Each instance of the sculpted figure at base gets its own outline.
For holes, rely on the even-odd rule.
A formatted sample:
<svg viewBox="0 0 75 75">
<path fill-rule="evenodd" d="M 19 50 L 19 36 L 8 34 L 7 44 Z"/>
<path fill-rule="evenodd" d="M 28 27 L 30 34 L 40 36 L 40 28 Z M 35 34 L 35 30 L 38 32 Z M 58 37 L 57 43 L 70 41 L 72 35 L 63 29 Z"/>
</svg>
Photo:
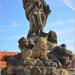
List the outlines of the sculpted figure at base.
<svg viewBox="0 0 75 75">
<path fill-rule="evenodd" d="M 19 47 L 21 51 L 22 56 L 24 60 L 30 60 L 30 56 L 32 55 L 32 51 L 30 50 L 29 50 L 28 46 L 28 42 L 26 38 L 23 37 L 19 39 L 18 44 L 19 42 Z"/>
<path fill-rule="evenodd" d="M 43 1 L 45 0 L 23 0 L 23 8 L 24 6 L 26 16 L 30 23 L 30 27 L 29 31 L 28 36 L 30 36 L 38 34 L 43 31 L 43 29 L 45 25 L 48 15 L 50 12 L 49 6 Z"/>
<path fill-rule="evenodd" d="M 36 45 L 33 49 L 34 50 L 30 50 L 26 42 L 27 42 L 25 38 L 21 38 L 19 41 L 19 45 L 20 49 L 23 49 L 21 51 L 22 55 L 25 60 L 30 60 L 38 58 L 49 59 L 47 58 L 48 50 L 47 41 L 47 37 L 42 37 L 40 36 Z M 25 44 L 26 44 L 26 45 L 25 46 Z"/>
<path fill-rule="evenodd" d="M 23 8 L 24 8 L 27 20 L 30 22 L 30 27 L 27 38 L 23 37 L 20 38 L 18 42 L 19 44 L 19 46 L 18 46 L 21 51 L 21 52 L 20 56 L 19 54 L 13 57 L 14 58 L 16 59 L 11 59 L 11 60 L 13 64 L 11 64 L 11 62 L 7 65 L 8 67 L 6 71 L 7 73 L 7 75 L 22 75 L 20 74 L 27 75 L 59 75 L 64 74 L 67 75 L 67 71 L 62 69 L 64 68 L 63 67 L 65 68 L 70 62 L 72 58 L 72 57 L 71 53 L 69 53 L 65 54 L 66 50 L 63 50 L 67 48 L 63 45 L 59 46 L 57 44 L 57 35 L 55 31 L 50 30 L 50 32 L 48 33 L 43 32 L 44 28 L 45 27 L 48 16 L 49 15 L 51 11 L 49 7 L 44 0 L 22 0 L 23 4 Z M 60 49 L 61 47 L 62 49 L 62 50 Z M 62 54 L 63 52 L 63 56 Z M 65 57 L 66 55 L 66 59 Z M 61 71 L 61 74 L 60 73 Z"/>
<path fill-rule="evenodd" d="M 57 41 L 57 35 L 55 31 L 50 30 L 50 32 L 48 34 L 48 44 L 49 50 L 51 50 L 57 46 L 58 46 Z"/>
<path fill-rule="evenodd" d="M 37 41 L 37 43 L 35 47 L 34 47 L 32 51 L 33 51 L 33 53 L 32 57 L 34 57 L 34 58 L 38 56 L 39 58 L 48 59 L 47 56 L 48 50 L 47 41 L 47 37 L 44 37 L 40 36 Z M 35 57 L 35 55 L 36 55 L 36 56 Z"/>
</svg>

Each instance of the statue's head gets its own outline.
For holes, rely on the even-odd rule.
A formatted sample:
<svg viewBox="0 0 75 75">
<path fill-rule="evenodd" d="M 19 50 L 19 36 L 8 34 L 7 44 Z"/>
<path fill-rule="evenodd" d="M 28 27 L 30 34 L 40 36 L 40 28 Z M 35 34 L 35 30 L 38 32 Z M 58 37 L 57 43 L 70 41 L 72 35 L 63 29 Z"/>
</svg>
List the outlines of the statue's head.
<svg viewBox="0 0 75 75">
<path fill-rule="evenodd" d="M 19 47 L 22 49 L 23 49 L 28 46 L 28 42 L 26 38 L 22 37 L 21 37 L 18 42 L 19 43 Z"/>
<path fill-rule="evenodd" d="M 55 31 L 50 30 L 50 32 L 48 34 L 48 41 L 50 42 L 57 43 L 57 35 Z"/>
</svg>

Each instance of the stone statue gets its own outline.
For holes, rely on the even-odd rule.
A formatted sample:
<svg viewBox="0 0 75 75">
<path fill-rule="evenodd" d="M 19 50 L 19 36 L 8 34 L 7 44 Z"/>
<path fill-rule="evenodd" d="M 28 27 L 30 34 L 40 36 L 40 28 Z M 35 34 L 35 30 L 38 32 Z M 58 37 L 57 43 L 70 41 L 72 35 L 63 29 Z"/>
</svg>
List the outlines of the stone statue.
<svg viewBox="0 0 75 75">
<path fill-rule="evenodd" d="M 50 30 L 48 34 L 48 44 L 49 50 L 51 50 L 55 47 L 58 46 L 57 41 L 57 35 L 55 31 Z"/>
<path fill-rule="evenodd" d="M 1 71 L 4 72 L 0 75 L 6 75 L 7 72 L 7 75 L 62 75 L 60 74 L 68 75 L 67 71 L 64 69 L 62 69 L 67 67 L 70 63 L 72 59 L 72 53 L 67 50 L 66 51 L 66 46 L 67 45 L 63 44 L 59 46 L 58 47 L 57 39 L 57 35 L 55 31 L 50 30 L 49 33 L 47 33 L 43 32 L 44 27 L 45 27 L 48 16 L 49 15 L 51 11 L 49 7 L 44 0 L 22 0 L 23 4 L 23 8 L 24 8 L 27 19 L 30 23 L 30 27 L 27 38 L 23 37 L 20 38 L 18 42 L 19 45 L 18 46 L 21 51 L 22 52 L 14 56 L 9 56 L 9 58 L 6 57 L 5 60 L 7 63 L 7 68 Z"/>
<path fill-rule="evenodd" d="M 22 40 L 22 37 L 19 41 L 19 45 L 20 49 L 23 49 L 21 51 L 22 55 L 25 60 L 32 60 L 37 58 L 48 59 L 47 57 L 48 51 L 47 41 L 47 37 L 41 37 L 41 35 L 38 39 L 38 41 L 36 45 L 33 49 L 34 50 L 30 50 L 25 44 L 26 44 L 26 39 L 24 37 Z M 22 42 L 22 46 L 21 44 Z"/>
<path fill-rule="evenodd" d="M 30 23 L 30 28 L 28 36 L 36 35 L 40 33 L 41 32 L 43 32 L 43 29 L 45 25 L 48 15 L 49 14 L 51 10 L 50 10 L 48 5 L 43 1 L 45 0 L 23 0 L 23 8 L 24 6 L 26 16 Z"/>
<path fill-rule="evenodd" d="M 18 44 L 19 42 L 19 47 L 21 51 L 22 56 L 24 60 L 30 60 L 30 57 L 32 53 L 31 49 L 30 51 L 28 47 L 28 42 L 26 38 L 23 37 L 19 39 Z"/>
<path fill-rule="evenodd" d="M 34 47 L 32 51 L 33 51 L 33 53 L 32 57 L 36 58 L 36 57 L 44 59 L 49 59 L 47 58 L 48 50 L 47 41 L 47 37 L 42 37 L 41 35 L 38 39 L 38 40 L 35 47 Z"/>
</svg>

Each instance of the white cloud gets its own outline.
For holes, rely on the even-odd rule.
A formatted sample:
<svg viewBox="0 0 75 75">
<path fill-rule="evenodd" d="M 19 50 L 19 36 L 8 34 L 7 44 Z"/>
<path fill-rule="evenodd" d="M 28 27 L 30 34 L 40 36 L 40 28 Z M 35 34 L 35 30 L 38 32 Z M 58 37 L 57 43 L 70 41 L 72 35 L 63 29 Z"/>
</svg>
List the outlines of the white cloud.
<svg viewBox="0 0 75 75">
<path fill-rule="evenodd" d="M 66 20 L 57 20 L 51 23 L 52 27 L 53 26 L 57 25 L 58 26 L 56 27 L 61 26 L 68 23 L 70 24 L 74 24 L 75 23 L 75 19 L 70 19 Z"/>
<path fill-rule="evenodd" d="M 8 38 L 8 40 L 12 40 L 18 38 L 20 36 L 18 35 L 14 35 L 16 36 L 12 36 Z"/>
<path fill-rule="evenodd" d="M 19 27 L 21 25 L 16 22 L 13 22 L 11 23 L 12 27 Z"/>
<path fill-rule="evenodd" d="M 65 33 L 65 34 L 71 32 L 75 32 L 74 29 L 75 31 L 74 27 L 75 29 L 75 19 L 73 17 L 72 19 L 62 20 L 55 20 L 47 22 L 46 26 L 44 30 L 45 32 L 49 32 L 49 30 L 53 30 L 60 34 Z"/>
<path fill-rule="evenodd" d="M 74 37 L 75 32 L 74 28 L 68 27 L 67 25 L 67 28 L 62 28 L 56 31 L 61 35 L 63 34 L 66 35 L 73 35 Z"/>
<path fill-rule="evenodd" d="M 51 30 L 49 29 L 55 30 L 62 29 L 62 27 L 63 25 L 65 29 L 65 25 L 68 26 L 73 26 L 74 28 L 75 24 L 74 26 L 75 22 L 75 19 L 71 18 L 73 19 L 63 20 L 58 20 L 48 21 L 46 25 L 47 25 L 45 28 L 46 31 Z"/>
<path fill-rule="evenodd" d="M 75 11 L 75 0 L 62 0 L 63 2 L 73 10 Z"/>
<path fill-rule="evenodd" d="M 22 37 L 24 37 L 24 35 L 15 35 L 8 37 L 7 41 L 8 40 L 11 40 L 18 39 Z"/>
<path fill-rule="evenodd" d="M 9 28 L 5 27 L 1 27 L 3 28 L 0 28 L 0 33 L 4 33 L 5 35 L 5 32 L 9 32 L 14 30 L 12 29 L 8 27 Z"/>
<path fill-rule="evenodd" d="M 21 26 L 22 25 L 17 22 L 11 22 L 5 25 L 0 25 L 0 28 L 3 28 L 8 30 L 9 29 L 15 27 L 16 28 Z"/>
</svg>

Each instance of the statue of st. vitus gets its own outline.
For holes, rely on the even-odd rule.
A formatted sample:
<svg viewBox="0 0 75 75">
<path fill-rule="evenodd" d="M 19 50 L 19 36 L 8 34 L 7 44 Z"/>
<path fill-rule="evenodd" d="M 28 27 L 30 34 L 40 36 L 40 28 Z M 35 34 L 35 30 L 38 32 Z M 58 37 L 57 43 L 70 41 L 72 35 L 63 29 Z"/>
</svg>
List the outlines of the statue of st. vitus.
<svg viewBox="0 0 75 75">
<path fill-rule="evenodd" d="M 41 33 L 39 32 L 43 32 L 43 28 L 44 29 L 47 18 L 51 11 L 49 7 L 44 0 L 23 0 L 23 8 L 24 6 L 26 16 L 30 23 L 30 27 L 29 31 L 28 36 L 37 35 Z"/>
</svg>

